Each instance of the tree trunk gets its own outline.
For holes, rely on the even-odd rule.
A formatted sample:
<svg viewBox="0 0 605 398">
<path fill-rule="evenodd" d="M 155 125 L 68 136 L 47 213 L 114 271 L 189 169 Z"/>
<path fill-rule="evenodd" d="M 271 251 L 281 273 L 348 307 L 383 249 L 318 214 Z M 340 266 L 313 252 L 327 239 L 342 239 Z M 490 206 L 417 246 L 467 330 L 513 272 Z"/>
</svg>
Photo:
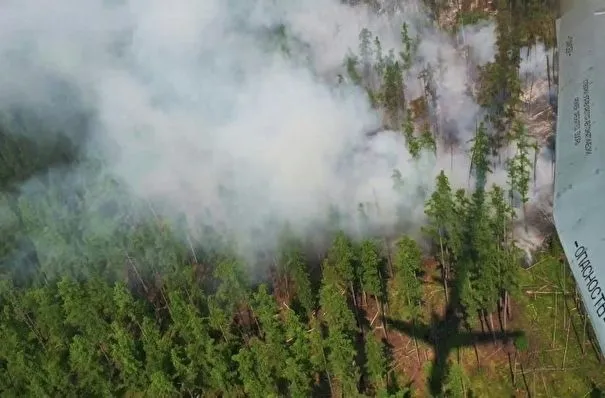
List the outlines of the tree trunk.
<svg viewBox="0 0 605 398">
<path fill-rule="evenodd" d="M 510 318 L 511 320 L 511 312 L 512 314 L 510 300 L 510 296 L 507 292 L 506 299 L 506 314 L 509 320 Z"/>
<path fill-rule="evenodd" d="M 392 258 L 390 249 L 389 242 L 387 238 L 385 238 L 384 241 L 386 251 L 387 255 L 387 260 L 389 275 L 392 278 L 394 274 L 393 271 L 392 262 Z"/>
<path fill-rule="evenodd" d="M 502 313 L 503 311 L 503 329 L 506 330 L 507 328 L 507 302 L 508 294 L 506 290 L 504 292 L 503 308 Z"/>
<path fill-rule="evenodd" d="M 13 305 L 15 309 L 22 316 L 25 323 L 33 334 L 34 334 L 45 351 L 46 349 L 46 345 L 35 323 L 31 318 L 20 305 L 18 305 L 15 297 L 13 298 L 14 302 Z"/>
<path fill-rule="evenodd" d="M 524 364 L 520 363 L 521 371 L 525 387 L 526 387 L 527 394 L 528 398 L 531 398 L 531 392 L 529 388 L 528 382 L 527 382 L 524 370 L 523 365 Z"/>
<path fill-rule="evenodd" d="M 492 331 L 491 330 L 489 323 L 487 310 L 481 310 L 481 315 L 484 323 L 488 333 Z"/>
<path fill-rule="evenodd" d="M 478 313 L 479 317 L 478 317 L 480 322 L 482 333 L 485 333 L 485 327 L 483 310 L 479 310 Z"/>
<path fill-rule="evenodd" d="M 497 309 L 498 319 L 500 324 L 500 328 L 503 332 L 504 330 L 503 317 L 503 309 L 504 293 L 502 293 L 499 298 L 497 304 Z"/>
<path fill-rule="evenodd" d="M 284 271 L 284 283 L 285 287 L 286 299 L 289 303 L 290 300 L 290 295 L 291 297 L 290 290 L 290 279 L 287 271 Z"/>
<path fill-rule="evenodd" d="M 477 366 L 480 366 L 479 354 L 476 340 L 477 339 L 473 338 L 473 346 L 476 358 L 477 364 Z"/>
<path fill-rule="evenodd" d="M 354 306 L 354 310 L 357 324 L 359 328 L 361 335 L 364 336 L 363 325 L 360 318 L 359 314 L 359 310 L 357 302 L 356 294 L 354 288 L 353 282 L 351 280 L 350 285 L 350 289 L 353 300 Z"/>
<path fill-rule="evenodd" d="M 445 302 L 446 306 L 447 306 L 449 298 L 448 288 L 447 271 L 447 266 L 445 260 L 443 244 L 443 240 L 440 232 L 439 238 L 440 248 L 441 260 L 442 274 L 443 282 L 445 293 Z"/>
<path fill-rule="evenodd" d="M 514 353 L 513 367 L 514 371 L 513 374 L 514 376 L 513 383 L 515 383 L 516 375 L 517 357 L 518 353 L 516 349 Z"/>
<path fill-rule="evenodd" d="M 581 347 L 582 355 L 585 355 L 585 347 L 584 349 L 586 338 L 586 333 L 587 319 L 587 315 L 585 312 L 583 318 L 583 337 Z"/>
<path fill-rule="evenodd" d="M 194 247 L 191 239 L 189 233 L 187 233 L 187 240 L 193 257 L 196 264 L 200 264 L 199 263 Z"/>
<path fill-rule="evenodd" d="M 547 73 L 548 86 L 549 92 L 550 94 L 551 88 L 551 81 L 550 64 L 549 56 L 550 55 L 546 54 Z"/>
<path fill-rule="evenodd" d="M 148 290 L 148 288 L 141 276 L 135 263 L 127 253 L 126 256 L 126 257 L 128 261 L 131 265 L 135 272 L 136 276 L 144 290 L 145 294 L 147 294 Z"/>
<path fill-rule="evenodd" d="M 534 156 L 533 169 L 533 173 L 534 189 L 536 189 L 537 183 L 537 175 L 536 171 L 537 165 L 538 156 L 538 152 L 537 148 L 534 148 Z"/>
<path fill-rule="evenodd" d="M 522 207 L 523 217 L 524 219 L 523 224 L 524 222 L 524 227 L 525 233 L 528 233 L 528 226 L 526 212 L 526 207 L 527 203 L 524 201 L 523 200 Z"/>
<path fill-rule="evenodd" d="M 384 338 L 387 343 L 389 342 L 388 337 L 386 316 L 384 311 L 384 307 L 383 303 L 379 300 L 377 299 L 378 306 L 381 313 L 382 322 L 383 326 L 383 334 Z"/>
<path fill-rule="evenodd" d="M 334 390 L 331 378 L 330 373 L 328 369 L 328 365 L 327 360 L 324 349 L 322 347 L 322 355 L 324 363 L 325 371 L 329 386 L 330 390 L 332 395 L 334 395 Z"/>
<path fill-rule="evenodd" d="M 554 348 L 555 344 L 556 333 L 557 325 L 557 317 L 558 313 L 557 300 L 557 293 L 559 293 L 555 291 L 554 294 L 554 315 L 553 328 L 552 339 L 551 348 Z M 563 299 L 565 302 L 565 297 L 563 294 Z M 563 308 L 563 313 L 565 313 L 565 308 Z M 564 320 L 564 324 L 565 326 L 565 322 Z"/>
<path fill-rule="evenodd" d="M 383 300 L 376 296 L 376 300 L 380 309 L 382 318 L 383 330 L 384 336 L 386 341 L 388 342 L 387 324 L 386 315 L 386 303 L 385 303 L 381 301 Z M 379 268 L 379 275 L 381 283 L 380 288 L 381 288 L 381 292 L 380 297 L 382 297 L 382 293 L 385 291 L 383 284 L 385 283 L 382 274 L 381 270 Z"/>
<path fill-rule="evenodd" d="M 413 337 L 416 350 L 416 354 L 418 363 L 420 366 L 421 362 L 419 350 L 419 347 L 416 334 L 416 321 L 415 318 L 412 324 L 413 328 Z"/>
<path fill-rule="evenodd" d="M 507 353 L 509 365 L 509 369 L 511 374 L 511 380 L 514 388 L 516 378 L 515 375 L 515 370 L 513 367 L 513 360 L 511 360 L 511 356 L 510 353 Z M 516 369 L 516 365 L 515 363 L 515 367 Z M 516 361 L 516 356 L 515 359 Z"/>
<path fill-rule="evenodd" d="M 493 338 L 494 345 L 496 345 L 496 336 L 494 328 L 493 319 L 493 313 L 490 312 L 489 316 L 489 320 L 491 331 Z"/>
</svg>

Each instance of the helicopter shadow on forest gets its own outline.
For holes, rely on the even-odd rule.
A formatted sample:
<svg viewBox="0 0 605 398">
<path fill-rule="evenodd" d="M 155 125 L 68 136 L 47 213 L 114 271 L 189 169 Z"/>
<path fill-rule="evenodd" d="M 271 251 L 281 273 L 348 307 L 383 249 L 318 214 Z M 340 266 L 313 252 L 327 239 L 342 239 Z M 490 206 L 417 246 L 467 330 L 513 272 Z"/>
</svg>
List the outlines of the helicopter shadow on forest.
<svg viewBox="0 0 605 398">
<path fill-rule="evenodd" d="M 450 289 L 450 297 L 444 316 L 440 316 L 434 311 L 431 315 L 431 321 L 427 324 L 419 322 L 414 323 L 391 318 L 387 318 L 388 325 L 399 332 L 421 341 L 431 346 L 433 351 L 433 361 L 429 378 L 429 388 L 432 396 L 438 396 L 442 391 L 449 368 L 448 358 L 453 350 L 465 347 L 475 346 L 500 341 L 506 344 L 523 335 L 523 331 L 509 331 L 495 330 L 484 332 L 463 331 L 464 320 L 459 310 L 459 295 L 453 292 L 456 289 Z"/>
</svg>

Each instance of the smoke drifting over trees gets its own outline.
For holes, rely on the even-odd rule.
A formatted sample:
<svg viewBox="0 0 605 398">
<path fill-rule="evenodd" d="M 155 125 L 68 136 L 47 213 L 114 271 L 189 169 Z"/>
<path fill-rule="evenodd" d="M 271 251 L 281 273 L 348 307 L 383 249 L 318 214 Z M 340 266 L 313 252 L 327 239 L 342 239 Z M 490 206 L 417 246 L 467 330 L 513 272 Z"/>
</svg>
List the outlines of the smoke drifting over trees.
<svg viewBox="0 0 605 398">
<path fill-rule="evenodd" d="M 244 253 L 252 246 L 270 248 L 285 222 L 301 234 L 323 225 L 331 211 L 337 209 L 349 232 L 362 232 L 357 222 L 358 203 L 378 203 L 381 211 L 371 218 L 374 227 L 391 230 L 402 213 L 410 229 L 423 223 L 422 205 L 427 196 L 417 192 L 430 192 L 436 174 L 444 168 L 456 186 L 467 185 L 468 141 L 473 136 L 481 110 L 469 94 L 469 66 L 450 38 L 429 24 L 423 6 L 408 1 L 388 15 L 363 6 L 352 7 L 332 1 L 315 1 L 311 3 L 258 1 L 244 4 L 215 1 L 140 2 L 80 2 L 64 0 L 48 9 L 32 2 L 8 2 L 1 7 L 1 106 L 33 113 L 44 123 L 31 138 L 54 146 L 56 130 L 78 144 L 78 163 L 51 169 L 53 187 L 64 196 L 63 201 L 82 189 L 95 199 L 84 202 L 80 219 L 91 236 L 115 233 L 111 229 L 99 230 L 96 223 L 88 222 L 86 212 L 106 202 L 125 206 L 124 196 L 144 202 L 140 214 L 185 217 L 188 234 L 202 241 L 202 226 L 236 238 Z M 364 133 L 381 125 L 381 114 L 370 108 L 366 93 L 349 82 L 336 84 L 345 57 L 359 48 L 359 32 L 366 27 L 379 38 L 384 53 L 402 51 L 400 32 L 403 21 L 408 23 L 410 37 L 420 37 L 406 77 L 406 96 L 413 100 L 423 92 L 417 76 L 428 64 L 439 68 L 434 82 L 439 120 L 458 144 L 453 150 L 437 144 L 437 154 L 423 153 L 419 161 L 412 160 L 401 134 L 388 132 L 369 139 Z M 495 37 L 493 24 L 464 29 L 466 41 L 479 63 L 493 59 Z M 45 171 L 12 186 L 35 202 L 45 200 L 35 187 Z M 406 185 L 402 195 L 392 191 L 392 169 L 399 170 Z M 116 180 L 123 197 L 110 187 L 98 188 L 98 179 Z M 124 216 L 114 207 L 102 217 Z M 18 120 L 6 124 L 14 134 Z M 40 225 L 55 221 L 41 218 Z"/>
</svg>

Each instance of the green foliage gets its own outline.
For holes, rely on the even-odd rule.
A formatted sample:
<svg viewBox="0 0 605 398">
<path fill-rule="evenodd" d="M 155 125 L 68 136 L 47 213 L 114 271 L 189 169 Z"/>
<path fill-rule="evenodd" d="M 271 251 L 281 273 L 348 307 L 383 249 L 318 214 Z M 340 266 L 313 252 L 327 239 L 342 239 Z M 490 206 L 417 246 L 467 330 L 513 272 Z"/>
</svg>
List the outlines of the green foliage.
<svg viewBox="0 0 605 398">
<path fill-rule="evenodd" d="M 516 349 L 521 352 L 526 351 L 529 347 L 529 342 L 525 334 L 523 334 L 515 339 L 514 344 Z"/>
<path fill-rule="evenodd" d="M 372 240 L 363 240 L 359 248 L 359 259 L 361 270 L 361 281 L 362 289 L 367 293 L 375 297 L 380 301 L 384 300 L 383 294 L 381 270 L 382 262 L 377 243 Z"/>
<path fill-rule="evenodd" d="M 478 102 L 490 111 L 489 120 L 494 126 L 497 133 L 494 137 L 498 148 L 502 145 L 505 133 L 516 118 L 516 114 L 521 103 L 521 82 L 519 76 L 519 67 L 521 60 L 520 50 L 524 47 L 531 47 L 541 40 L 549 47 L 554 45 L 554 9 L 549 9 L 544 3 L 537 0 L 531 0 L 520 2 L 512 2 L 508 0 L 500 0 L 494 3 L 497 12 L 495 16 L 497 37 L 496 44 L 498 50 L 495 56 L 494 62 L 489 63 L 481 68 L 480 89 L 478 97 Z"/>
<path fill-rule="evenodd" d="M 386 392 L 386 387 L 387 361 L 385 352 L 385 348 L 382 341 L 378 340 L 373 333 L 367 333 L 365 340 L 365 344 L 366 364 L 365 369 L 371 384 L 372 384 L 377 395 Z"/>
<path fill-rule="evenodd" d="M 427 216 L 427 225 L 422 229 L 431 239 L 442 268 L 443 283 L 446 290 L 452 273 L 452 266 L 462 254 L 462 223 L 465 214 L 464 209 L 457 209 L 457 204 L 451 189 L 449 180 L 442 169 L 436 180 L 436 188 L 425 205 L 425 213 Z"/>
<path fill-rule="evenodd" d="M 422 286 L 419 277 L 422 264 L 422 254 L 418 245 L 415 241 L 408 237 L 403 237 L 398 241 L 394 255 L 393 262 L 394 270 L 395 274 L 392 288 L 396 301 L 396 308 L 406 308 L 413 318 L 417 318 L 420 314 L 422 299 Z"/>
<path fill-rule="evenodd" d="M 446 376 L 446 380 L 443 387 L 444 395 L 449 398 L 466 398 L 468 395 L 468 391 L 470 384 L 470 380 L 465 373 L 464 368 L 460 364 L 456 363 L 451 363 Z"/>
<path fill-rule="evenodd" d="M 355 254 L 351 240 L 347 236 L 343 231 L 337 232 L 337 234 L 329 251 L 325 264 L 325 268 L 329 268 L 334 270 L 338 280 L 346 284 L 354 282 L 355 277 L 355 270 L 354 266 L 355 258 Z"/>
<path fill-rule="evenodd" d="M 510 225 L 515 215 L 514 211 L 506 202 L 504 196 L 504 192 L 499 186 L 494 186 L 490 192 L 492 214 L 491 219 L 491 228 L 494 233 L 496 245 L 494 253 L 498 283 L 498 286 L 501 291 L 510 293 L 514 295 L 518 292 L 520 271 L 519 265 L 521 257 L 521 252 L 513 243 L 510 238 Z"/>
<path fill-rule="evenodd" d="M 410 108 L 406 109 L 406 114 L 402 130 L 405 138 L 408 150 L 413 159 L 418 159 L 422 148 L 422 143 L 414 134 L 414 124 L 412 118 L 412 113 Z"/>
<path fill-rule="evenodd" d="M 405 102 L 404 93 L 403 68 L 399 60 L 396 59 L 392 49 L 382 61 L 383 66 L 381 66 L 384 78 L 381 86 L 379 90 L 379 95 L 380 101 L 386 111 L 388 123 L 393 126 L 397 126 Z"/>
<path fill-rule="evenodd" d="M 485 201 L 485 193 L 481 190 L 473 192 L 469 205 L 465 226 L 463 251 L 458 265 L 461 276 L 458 283 L 464 288 L 460 296 L 468 316 L 472 317 L 479 311 L 492 311 L 497 302 L 498 294 L 495 277 L 496 262 L 494 256 L 494 241 L 491 234 L 489 214 L 489 209 Z"/>
<path fill-rule="evenodd" d="M 297 297 L 304 309 L 309 313 L 313 311 L 316 305 L 315 295 L 312 289 L 307 267 L 304 257 L 301 251 L 293 248 L 294 251 L 290 252 L 288 259 L 288 269 L 293 281 L 295 285 Z"/>
<path fill-rule="evenodd" d="M 341 280 L 340 276 L 336 270 L 325 266 L 323 280 L 320 292 L 320 305 L 323 311 L 323 319 L 328 327 L 335 330 L 346 332 L 352 332 L 355 328 L 355 318 L 348 305 L 346 296 L 344 294 L 346 287 L 343 289 L 339 282 Z"/>
<path fill-rule="evenodd" d="M 409 28 L 408 24 L 404 22 L 402 25 L 401 34 L 401 41 L 403 45 L 403 49 L 400 53 L 400 57 L 403 62 L 402 66 L 405 71 L 409 71 L 411 67 L 418 48 L 419 42 L 419 38 L 415 39 L 412 39 L 409 34 Z"/>
<path fill-rule="evenodd" d="M 347 73 L 349 77 L 353 83 L 358 85 L 362 82 L 362 78 L 358 71 L 357 70 L 358 64 L 359 62 L 357 57 L 353 55 L 346 57 L 345 64 L 345 66 Z"/>
<path fill-rule="evenodd" d="M 238 372 L 244 387 L 244 391 L 251 396 L 278 397 L 278 390 L 275 369 L 273 365 L 273 357 L 271 359 L 270 346 L 256 337 L 252 337 L 246 346 L 242 347 L 238 353 L 233 356 L 233 360 L 238 363 Z"/>
<path fill-rule="evenodd" d="M 459 11 L 457 14 L 457 24 L 460 26 L 473 25 L 477 24 L 482 21 L 486 20 L 490 18 L 490 14 L 478 9 L 473 10 L 465 11 Z"/>
<path fill-rule="evenodd" d="M 289 354 L 286 359 L 285 366 L 283 370 L 285 378 L 289 381 L 290 387 L 290 392 L 293 397 L 304 397 L 308 396 L 311 390 L 311 376 L 313 371 L 319 371 L 323 368 L 317 365 L 313 359 L 313 338 L 311 334 L 307 334 L 304 325 L 293 311 L 286 311 L 284 323 L 285 323 L 286 341 Z M 318 362 L 321 363 L 321 357 Z"/>
<path fill-rule="evenodd" d="M 511 188 L 511 196 L 514 190 L 521 196 L 521 199 L 524 204 L 529 201 L 529 185 L 531 177 L 532 163 L 529 158 L 531 150 L 537 151 L 537 143 L 530 143 L 530 139 L 526 128 L 519 119 L 513 122 L 512 132 L 509 139 L 516 144 L 517 152 L 512 158 L 507 161 L 508 175 Z"/>
<path fill-rule="evenodd" d="M 476 181 L 477 179 L 475 189 L 478 191 L 483 190 L 486 182 L 487 174 L 491 172 L 489 157 L 490 149 L 489 142 L 489 138 L 487 133 L 487 129 L 484 123 L 482 121 L 477 128 L 475 136 L 472 140 L 473 144 L 471 150 L 471 171 L 475 171 Z"/>
<path fill-rule="evenodd" d="M 328 351 L 327 359 L 328 368 L 334 379 L 339 383 L 344 395 L 348 397 L 357 392 L 356 384 L 360 373 L 359 368 L 355 363 L 355 358 L 357 354 L 354 343 L 355 318 L 353 312 L 349 309 L 346 297 L 343 293 L 346 289 L 342 289 L 339 283 L 342 279 L 338 272 L 337 268 L 328 267 L 327 263 L 324 267 L 324 275 L 320 292 L 320 305 L 323 311 L 323 321 L 328 330 L 328 335 L 325 343 Z"/>
<path fill-rule="evenodd" d="M 419 138 L 421 147 L 431 152 L 435 153 L 436 151 L 436 141 L 434 136 L 430 129 L 429 125 L 427 124 L 426 123 L 423 129 Z"/>
</svg>

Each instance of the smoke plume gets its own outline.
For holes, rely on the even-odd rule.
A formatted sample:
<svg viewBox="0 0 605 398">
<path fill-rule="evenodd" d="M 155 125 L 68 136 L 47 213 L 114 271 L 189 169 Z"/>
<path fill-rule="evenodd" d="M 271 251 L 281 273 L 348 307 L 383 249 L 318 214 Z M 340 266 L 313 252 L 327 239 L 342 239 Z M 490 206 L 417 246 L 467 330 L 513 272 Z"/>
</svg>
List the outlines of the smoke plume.
<svg viewBox="0 0 605 398">
<path fill-rule="evenodd" d="M 69 247 L 74 225 L 64 221 L 77 214 L 78 231 L 86 245 L 109 239 L 115 232 L 107 221 L 135 203 L 141 218 L 158 216 L 182 221 L 187 234 L 203 241 L 206 228 L 235 237 L 243 253 L 255 248 L 271 248 L 281 227 L 286 223 L 303 235 L 326 223 L 333 209 L 338 209 L 344 228 L 353 233 L 364 233 L 358 217 L 359 203 L 378 205 L 370 219 L 373 229 L 393 230 L 403 214 L 406 228 L 413 229 L 422 224 L 424 202 L 438 172 L 444 168 L 456 186 L 467 186 L 469 165 L 466 152 L 481 111 L 469 93 L 469 65 L 452 37 L 433 28 L 418 4 L 407 2 L 388 13 L 378 13 L 365 6 L 347 6 L 335 0 L 288 1 L 148 0 L 79 1 L 71 0 L 48 2 L 22 0 L 2 2 L 0 15 L 0 108 L 26 110 L 41 120 L 44 128 L 18 132 L 14 119 L 6 119 L 13 134 L 34 134 L 34 140 L 53 143 L 58 133 L 79 144 L 79 162 L 34 175 L 16 188 L 37 212 L 25 222 L 35 245 L 59 256 L 57 247 Z M 380 38 L 383 49 L 401 50 L 401 23 L 408 22 L 411 36 L 420 35 L 418 56 L 406 80 L 411 99 L 422 92 L 416 75 L 427 63 L 439 68 L 436 86 L 440 119 L 459 144 L 455 149 L 438 147 L 437 156 L 425 153 L 419 161 L 412 160 L 401 134 L 387 131 L 368 139 L 366 132 L 381 125 L 380 115 L 370 108 L 366 93 L 350 84 L 336 84 L 346 55 L 359 49 L 359 33 L 364 27 Z M 465 30 L 465 43 L 473 49 L 475 64 L 491 61 L 494 50 L 494 27 L 486 24 Z M 56 213 L 41 210 L 51 194 L 46 187 L 50 184 L 64 211 Z M 392 170 L 400 170 L 406 188 L 401 195 L 393 190 Z M 46 232 L 52 223 L 64 236 L 50 239 Z M 119 225 L 137 221 L 135 215 L 120 219 Z M 11 213 L 5 206 L 0 214 Z M 78 198 L 71 207 L 67 201 Z"/>
</svg>

